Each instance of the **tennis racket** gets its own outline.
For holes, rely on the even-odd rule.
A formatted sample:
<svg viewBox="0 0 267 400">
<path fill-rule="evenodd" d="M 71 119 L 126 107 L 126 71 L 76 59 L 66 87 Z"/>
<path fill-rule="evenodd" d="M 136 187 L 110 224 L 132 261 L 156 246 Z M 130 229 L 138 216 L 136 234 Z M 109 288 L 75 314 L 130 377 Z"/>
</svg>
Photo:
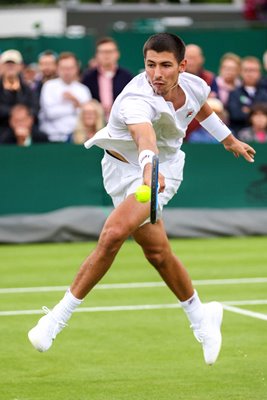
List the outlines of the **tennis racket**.
<svg viewBox="0 0 267 400">
<path fill-rule="evenodd" d="M 158 200 L 158 182 L 159 162 L 159 157 L 156 155 L 154 155 L 152 161 L 152 167 L 151 188 L 151 201 L 150 216 L 150 220 L 151 224 L 155 224 L 157 220 Z"/>
</svg>

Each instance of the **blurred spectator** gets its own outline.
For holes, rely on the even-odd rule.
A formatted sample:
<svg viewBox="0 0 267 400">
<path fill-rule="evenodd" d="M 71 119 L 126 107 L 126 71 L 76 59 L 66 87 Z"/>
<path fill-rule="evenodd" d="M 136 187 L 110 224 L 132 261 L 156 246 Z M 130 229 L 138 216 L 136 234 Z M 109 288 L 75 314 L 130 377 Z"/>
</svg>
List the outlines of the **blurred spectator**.
<svg viewBox="0 0 267 400">
<path fill-rule="evenodd" d="M 204 80 L 211 88 L 210 97 L 218 97 L 218 89 L 214 73 L 205 69 L 204 68 L 205 59 L 201 48 L 195 44 L 190 44 L 186 46 L 185 58 L 187 59 L 186 73 L 188 72 L 198 76 Z"/>
<path fill-rule="evenodd" d="M 25 83 L 32 89 L 34 88 L 35 82 L 36 77 L 38 72 L 38 65 L 35 63 L 30 63 L 32 64 L 25 65 L 23 66 L 22 71 L 22 78 Z"/>
<path fill-rule="evenodd" d="M 263 55 L 262 57 L 263 65 L 265 72 L 267 72 L 267 50 L 266 50 Z"/>
<path fill-rule="evenodd" d="M 262 58 L 263 65 L 264 69 L 264 74 L 260 82 L 260 85 L 267 90 L 267 50 L 266 50 L 263 55 Z"/>
<path fill-rule="evenodd" d="M 76 128 L 73 135 L 73 142 L 76 144 L 81 144 L 92 137 L 97 131 L 101 129 L 105 126 L 105 122 L 104 111 L 102 106 L 97 100 L 93 99 L 88 102 L 82 105 L 80 111 Z"/>
<path fill-rule="evenodd" d="M 220 61 L 219 74 L 216 78 L 216 82 L 218 87 L 218 94 L 220 99 L 225 106 L 227 103 L 230 91 L 231 91 L 242 85 L 241 84 L 240 75 L 241 60 L 239 56 L 233 53 L 225 53 L 222 57 Z"/>
<path fill-rule="evenodd" d="M 267 143 L 267 103 L 258 103 L 251 107 L 249 116 L 249 120 L 250 126 L 239 131 L 237 136 L 240 140 L 248 142 L 252 142 Z"/>
<path fill-rule="evenodd" d="M 38 99 L 40 98 L 40 95 L 42 87 L 44 83 L 51 79 L 55 79 L 57 76 L 57 56 L 54 52 L 50 50 L 46 50 L 39 55 L 38 60 L 38 66 L 39 72 L 35 80 L 33 89 L 34 89 L 37 95 Z"/>
<path fill-rule="evenodd" d="M 238 132 L 249 125 L 249 114 L 252 105 L 263 102 L 267 102 L 267 91 L 259 85 L 261 78 L 261 63 L 256 57 L 248 56 L 241 61 L 241 74 L 242 82 L 241 86 L 230 93 L 227 105 L 227 109 L 229 114 L 229 125 L 234 134 Z"/>
<path fill-rule="evenodd" d="M 244 3 L 244 15 L 245 19 L 255 21 L 255 20 L 262 21 L 266 21 L 267 19 L 267 1 L 265 0 L 245 0 Z"/>
<path fill-rule="evenodd" d="M 191 132 L 188 142 L 195 143 L 218 143 L 218 142 L 214 137 L 210 135 L 208 131 L 200 125 L 197 129 Z M 223 104 L 219 99 L 215 98 L 209 98 L 208 97 L 207 102 L 215 113 L 218 115 L 221 120 L 225 123 L 227 122 L 227 115 Z"/>
<path fill-rule="evenodd" d="M 96 59 L 97 58 L 93 57 L 92 58 L 88 60 L 88 62 L 87 66 L 88 70 L 90 70 L 97 67 L 98 64 Z"/>
<path fill-rule="evenodd" d="M 118 65 L 118 61 L 121 56 L 116 43 L 112 38 L 106 37 L 99 40 L 96 45 L 96 52 L 94 60 L 96 67 L 89 69 L 84 75 L 82 82 L 90 89 L 93 98 L 101 102 L 104 109 L 106 122 L 108 120 L 111 108 L 111 107 L 115 99 L 126 85 L 133 77 L 132 73 Z"/>
<path fill-rule="evenodd" d="M 211 91 L 209 97 L 218 97 L 218 89 L 214 74 L 212 72 L 205 69 L 204 68 L 205 59 L 201 47 L 195 44 L 190 44 L 186 46 L 185 57 L 187 60 L 186 72 L 196 75 L 203 79 L 211 88 Z M 188 142 L 191 132 L 200 128 L 200 125 L 196 119 L 193 119 L 189 125 L 187 129 L 186 135 L 186 139 Z"/>
<path fill-rule="evenodd" d="M 64 52 L 60 54 L 57 62 L 58 66 L 57 70 L 58 78 L 47 81 L 42 87 L 40 99 L 40 111 L 39 115 L 40 129 L 47 134 L 50 142 L 70 142 L 76 123 L 79 113 L 79 109 L 81 105 L 87 102 L 91 99 L 91 94 L 88 88 L 78 81 L 79 65 L 77 58 L 73 53 L 68 52 Z"/>
<path fill-rule="evenodd" d="M 0 133 L 8 127 L 8 121 L 11 108 L 17 104 L 24 104 L 28 106 L 35 117 L 37 113 L 37 104 L 36 99 L 32 91 L 22 79 L 21 76 L 23 61 L 21 53 L 16 50 L 11 49 L 4 52 L 1 55 L 0 61 L 1 65 L 0 92 Z"/>
<path fill-rule="evenodd" d="M 12 108 L 10 112 L 9 123 L 9 127 L 5 130 L 0 138 L 0 144 L 16 144 L 20 146 L 28 146 L 34 143 L 48 142 L 48 138 L 45 134 L 40 132 L 34 124 L 34 117 L 30 109 L 25 105 L 21 104 L 17 104 Z"/>
</svg>

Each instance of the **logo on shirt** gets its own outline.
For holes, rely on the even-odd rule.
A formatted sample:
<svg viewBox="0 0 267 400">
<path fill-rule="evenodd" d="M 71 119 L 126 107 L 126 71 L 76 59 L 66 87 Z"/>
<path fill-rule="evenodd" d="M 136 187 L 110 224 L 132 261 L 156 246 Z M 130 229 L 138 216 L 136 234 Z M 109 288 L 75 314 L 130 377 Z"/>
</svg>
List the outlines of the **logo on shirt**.
<svg viewBox="0 0 267 400">
<path fill-rule="evenodd" d="M 191 117 L 194 111 L 194 109 L 193 111 L 192 109 L 188 111 L 186 117 L 187 118 Z"/>
</svg>

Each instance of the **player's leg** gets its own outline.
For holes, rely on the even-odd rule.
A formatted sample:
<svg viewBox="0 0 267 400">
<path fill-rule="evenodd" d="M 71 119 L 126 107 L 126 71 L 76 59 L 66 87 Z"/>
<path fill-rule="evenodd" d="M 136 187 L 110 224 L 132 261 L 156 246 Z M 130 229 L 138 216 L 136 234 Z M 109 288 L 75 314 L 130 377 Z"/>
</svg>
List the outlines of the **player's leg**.
<svg viewBox="0 0 267 400">
<path fill-rule="evenodd" d="M 83 299 L 88 293 L 106 273 L 110 267 L 120 248 L 123 243 L 128 237 L 149 215 L 149 204 L 143 204 L 139 203 L 135 200 L 134 195 L 130 195 L 111 213 L 106 222 L 100 235 L 96 248 L 86 259 L 81 266 L 76 277 L 71 286 L 61 301 L 50 311 L 46 308 L 47 315 L 41 318 L 36 326 L 30 330 L 28 335 L 31 342 L 36 349 L 40 351 L 46 351 L 51 347 L 52 343 L 56 336 L 66 325 L 73 312 L 81 303 Z"/>
<path fill-rule="evenodd" d="M 154 225 L 146 224 L 138 228 L 133 234 L 134 239 L 142 248 L 147 259 L 157 270 L 168 286 L 180 301 L 182 307 L 186 313 L 189 320 L 195 336 L 198 341 L 202 343 L 204 357 L 207 364 L 213 364 L 216 360 L 220 351 L 222 339 L 220 330 L 223 310 L 221 304 L 214 302 L 206 304 L 202 304 L 197 293 L 193 288 L 191 280 L 185 268 L 172 251 L 161 219 Z"/>
<path fill-rule="evenodd" d="M 146 224 L 138 228 L 133 234 L 134 239 L 142 248 L 145 255 L 148 260 L 157 270 L 168 286 L 180 301 L 185 301 L 192 297 L 194 293 L 192 282 L 187 271 L 183 265 L 173 252 L 166 234 L 162 220 L 158 220 L 156 224 Z"/>
<path fill-rule="evenodd" d="M 106 222 L 100 235 L 96 248 L 86 259 L 81 266 L 75 279 L 70 288 L 71 292 L 76 298 L 83 299 L 87 294 L 105 274 L 111 265 L 120 248 L 124 242 L 149 215 L 149 203 L 140 203 L 135 200 L 134 195 L 130 195 L 111 213 Z"/>
</svg>

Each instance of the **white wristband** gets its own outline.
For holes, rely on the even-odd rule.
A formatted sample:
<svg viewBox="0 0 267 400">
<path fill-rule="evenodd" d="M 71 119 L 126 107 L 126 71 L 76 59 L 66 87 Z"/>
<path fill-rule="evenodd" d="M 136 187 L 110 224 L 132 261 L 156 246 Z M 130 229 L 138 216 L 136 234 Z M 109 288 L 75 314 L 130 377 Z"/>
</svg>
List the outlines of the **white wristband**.
<svg viewBox="0 0 267 400">
<path fill-rule="evenodd" d="M 218 116 L 214 111 L 211 115 L 201 122 L 200 123 L 212 136 L 220 142 L 225 139 L 225 138 L 231 134 L 230 130 Z"/>
<path fill-rule="evenodd" d="M 142 150 L 139 155 L 138 159 L 140 167 L 141 167 L 143 173 L 146 164 L 151 163 L 152 163 L 152 159 L 155 154 L 153 151 L 149 150 Z"/>
</svg>

